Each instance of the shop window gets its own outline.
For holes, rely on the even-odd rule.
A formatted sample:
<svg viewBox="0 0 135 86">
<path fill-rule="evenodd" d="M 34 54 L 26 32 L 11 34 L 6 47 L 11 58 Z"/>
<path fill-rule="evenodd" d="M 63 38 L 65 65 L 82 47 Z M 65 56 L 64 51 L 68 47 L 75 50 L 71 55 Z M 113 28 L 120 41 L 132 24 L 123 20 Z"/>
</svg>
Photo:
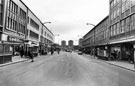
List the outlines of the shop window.
<svg viewBox="0 0 135 86">
<path fill-rule="evenodd" d="M 5 53 L 3 51 L 3 46 L 4 45 L 0 44 L 0 54 L 1 54 Z"/>
<path fill-rule="evenodd" d="M 12 50 L 13 50 L 11 46 L 12 45 L 4 45 L 4 53 L 7 54 L 12 54 Z"/>
<path fill-rule="evenodd" d="M 3 18 L 2 17 L 2 13 L 0 13 L 0 25 L 2 25 Z"/>
</svg>

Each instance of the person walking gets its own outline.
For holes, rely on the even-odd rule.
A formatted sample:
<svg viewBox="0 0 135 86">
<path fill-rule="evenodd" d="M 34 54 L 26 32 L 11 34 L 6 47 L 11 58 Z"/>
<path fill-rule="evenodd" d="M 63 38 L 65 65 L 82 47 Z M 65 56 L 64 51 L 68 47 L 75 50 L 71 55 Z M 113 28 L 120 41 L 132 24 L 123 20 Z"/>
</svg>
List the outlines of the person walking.
<svg viewBox="0 0 135 86">
<path fill-rule="evenodd" d="M 34 62 L 32 51 L 29 49 L 28 51 L 28 55 L 31 60 L 31 62 Z"/>
<path fill-rule="evenodd" d="M 51 55 L 53 55 L 54 51 L 52 47 L 51 50 Z"/>
<path fill-rule="evenodd" d="M 23 57 L 24 53 L 23 47 L 20 51 L 20 53 L 21 59 Z"/>
<path fill-rule="evenodd" d="M 58 55 L 60 52 L 60 48 L 57 49 Z"/>
</svg>

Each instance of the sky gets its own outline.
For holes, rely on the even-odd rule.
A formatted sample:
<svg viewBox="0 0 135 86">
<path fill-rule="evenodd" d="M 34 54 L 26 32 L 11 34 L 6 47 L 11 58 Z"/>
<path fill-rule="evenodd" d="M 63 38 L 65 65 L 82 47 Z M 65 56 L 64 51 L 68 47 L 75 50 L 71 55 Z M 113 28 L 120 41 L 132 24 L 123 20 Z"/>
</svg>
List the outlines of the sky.
<svg viewBox="0 0 135 86">
<path fill-rule="evenodd" d="M 51 24 L 47 23 L 45 24 L 48 28 L 49 29 L 54 33 L 55 37 L 55 43 L 57 43 L 61 44 L 61 41 L 64 40 L 68 41 L 69 40 L 73 40 L 75 45 L 79 44 L 78 43 L 79 38 L 80 38 L 90 31 L 93 27 L 92 25 L 86 25 L 86 23 L 90 23 L 96 25 L 102 20 L 109 14 L 109 0 L 22 0 L 33 12 L 42 22 L 52 22 Z"/>
</svg>

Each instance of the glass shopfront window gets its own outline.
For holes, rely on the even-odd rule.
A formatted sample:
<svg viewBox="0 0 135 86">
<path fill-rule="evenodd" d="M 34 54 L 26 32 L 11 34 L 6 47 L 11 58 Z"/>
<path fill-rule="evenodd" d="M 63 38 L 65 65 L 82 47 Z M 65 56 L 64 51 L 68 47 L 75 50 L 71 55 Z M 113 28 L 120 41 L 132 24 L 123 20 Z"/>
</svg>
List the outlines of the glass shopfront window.
<svg viewBox="0 0 135 86">
<path fill-rule="evenodd" d="M 3 46 L 4 45 L 0 44 L 0 54 L 1 54 L 5 53 L 3 51 Z"/>
<path fill-rule="evenodd" d="M 120 33 L 124 33 L 124 29 L 125 27 L 124 28 L 125 24 L 124 26 L 125 23 L 123 19 L 121 22 L 121 28 Z"/>
<path fill-rule="evenodd" d="M 6 44 L 5 46 L 4 44 L 4 53 L 7 54 L 12 54 L 13 49 L 12 49 L 11 45 Z"/>
</svg>

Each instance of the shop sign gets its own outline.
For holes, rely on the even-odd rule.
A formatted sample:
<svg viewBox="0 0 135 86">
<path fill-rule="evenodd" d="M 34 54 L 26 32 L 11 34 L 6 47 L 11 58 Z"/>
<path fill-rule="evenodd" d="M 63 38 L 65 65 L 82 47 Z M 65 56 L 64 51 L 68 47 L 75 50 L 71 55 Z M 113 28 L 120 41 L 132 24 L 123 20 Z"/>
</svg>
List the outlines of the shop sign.
<svg viewBox="0 0 135 86">
<path fill-rule="evenodd" d="M 23 42 L 23 40 L 19 39 L 14 37 L 8 36 L 8 41 L 11 42 Z"/>
</svg>

